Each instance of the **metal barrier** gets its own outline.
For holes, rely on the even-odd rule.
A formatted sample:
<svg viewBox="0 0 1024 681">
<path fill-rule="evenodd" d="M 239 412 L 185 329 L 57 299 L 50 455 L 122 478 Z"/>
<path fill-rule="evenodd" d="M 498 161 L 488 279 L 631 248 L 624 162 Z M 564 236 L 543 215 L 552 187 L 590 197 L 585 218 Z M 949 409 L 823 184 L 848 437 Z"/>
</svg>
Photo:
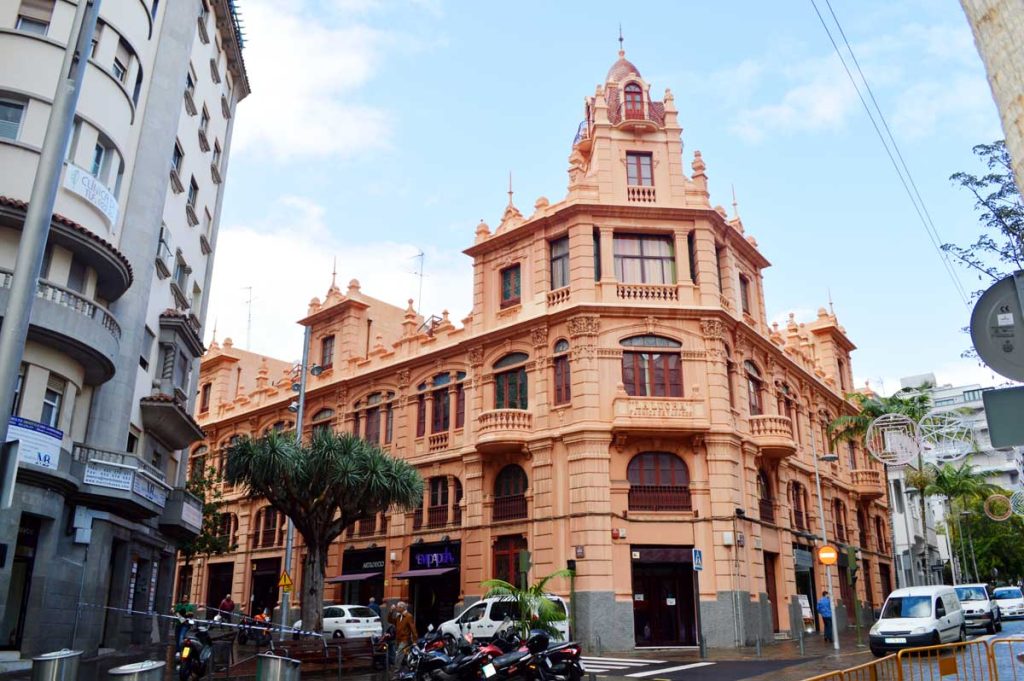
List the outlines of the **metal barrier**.
<svg viewBox="0 0 1024 681">
<path fill-rule="evenodd" d="M 1024 681 L 1024 658 L 1020 657 L 1024 654 L 1024 637 L 1010 637 L 1006 638 L 994 639 L 989 641 L 990 666 L 993 672 L 993 678 L 1002 681 Z"/>
<path fill-rule="evenodd" d="M 898 681 L 931 681 L 952 675 L 959 681 L 994 681 L 997 677 L 992 673 L 988 643 L 985 639 L 966 642 L 913 648 L 898 651 L 897 658 L 899 676 Z"/>
<path fill-rule="evenodd" d="M 804 681 L 901 681 L 900 668 L 896 655 L 891 655 L 848 669 L 825 673 L 811 678 Z"/>
</svg>

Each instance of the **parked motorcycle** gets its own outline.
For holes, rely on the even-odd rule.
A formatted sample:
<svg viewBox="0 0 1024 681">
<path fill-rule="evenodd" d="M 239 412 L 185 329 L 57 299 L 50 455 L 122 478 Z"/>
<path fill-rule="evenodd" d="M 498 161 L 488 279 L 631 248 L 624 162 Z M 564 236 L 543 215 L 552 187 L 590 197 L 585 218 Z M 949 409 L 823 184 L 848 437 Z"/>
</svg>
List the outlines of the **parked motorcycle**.
<svg viewBox="0 0 1024 681">
<path fill-rule="evenodd" d="M 373 665 L 376 670 L 384 670 L 388 665 L 388 649 L 395 637 L 396 629 L 395 625 L 390 625 L 384 633 L 380 636 L 371 636 L 371 645 L 373 653 Z"/>
<path fill-rule="evenodd" d="M 197 681 L 205 677 L 211 670 L 211 665 L 213 650 L 213 645 L 206 625 L 197 626 L 194 619 L 179 618 L 180 623 L 188 626 L 181 648 L 176 654 L 177 668 L 179 681 Z"/>
</svg>

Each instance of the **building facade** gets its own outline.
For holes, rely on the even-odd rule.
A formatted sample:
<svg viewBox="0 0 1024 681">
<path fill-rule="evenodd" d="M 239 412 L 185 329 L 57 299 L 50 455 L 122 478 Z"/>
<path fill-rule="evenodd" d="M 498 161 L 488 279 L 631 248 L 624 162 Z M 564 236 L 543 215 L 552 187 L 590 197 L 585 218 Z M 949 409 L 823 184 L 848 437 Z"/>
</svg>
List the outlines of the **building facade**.
<svg viewBox="0 0 1024 681">
<path fill-rule="evenodd" d="M 370 596 L 407 599 L 421 624 L 445 621 L 483 596 L 480 583 L 492 577 L 532 580 L 575 562 L 576 582 L 554 581 L 551 587 L 571 601 L 575 637 L 604 649 L 697 644 L 698 621 L 710 645 L 745 644 L 802 626 L 800 595 L 813 604 L 826 579 L 814 558 L 815 534 L 826 525 L 830 540 L 860 548 L 855 561 L 861 577 L 851 589 L 846 553 L 837 574 L 843 600 L 880 604 L 891 583 L 882 469 L 853 445 L 834 463 L 821 463 L 825 519 L 817 511 L 813 454 L 822 454 L 828 420 L 853 409 L 842 397 L 851 387 L 850 341 L 834 316 L 822 309 L 811 323 L 776 326 L 766 320 L 762 272 L 769 264 L 738 218 L 710 204 L 705 163 L 696 151 L 686 174 L 677 111 L 670 90 L 660 102 L 623 53 L 585 104 L 584 118 L 570 147 L 568 194 L 555 204 L 541 196 L 527 217 L 510 200 L 496 230 L 481 222 L 466 254 L 473 259 L 473 309 L 457 326 L 447 313 L 433 318 L 369 297 L 354 280 L 344 292 L 332 283 L 324 300 L 313 299 L 301 324 L 311 329 L 310 359 L 322 370 L 309 378 L 303 434 L 325 427 L 354 432 L 415 464 L 425 479 L 424 503 L 412 513 L 391 512 L 348 529 L 329 556 L 327 599 L 363 602 Z M 198 418 L 207 438 L 193 450 L 193 460 L 222 465 L 232 440 L 294 426 L 295 374 L 286 364 L 244 354 L 226 344 L 213 344 L 201 364 Z M 278 605 L 285 518 L 227 486 L 222 528 L 238 545 L 237 552 L 180 567 L 179 589 L 212 606 L 229 590 L 248 612 Z M 694 548 L 702 550 L 702 572 L 694 568 Z M 301 566 L 301 540 L 292 564 Z"/>
<path fill-rule="evenodd" d="M 62 175 L 20 375 L 10 439 L 19 441 L 19 465 L 13 509 L 0 511 L 0 609 L 3 613 L 0 647 L 29 655 L 70 646 L 88 651 L 149 641 L 152 618 L 127 616 L 105 607 L 140 611 L 169 607 L 174 575 L 175 542 L 195 535 L 201 523 L 201 505 L 184 491 L 186 452 L 203 435 L 192 415 L 207 298 L 236 103 L 248 94 L 237 20 L 230 0 L 165 1 L 121 0 L 102 3 Z M 76 7 L 74 0 L 0 0 L 0 99 L 0 310 L 5 309 L 24 219 L 57 80 Z"/>
</svg>

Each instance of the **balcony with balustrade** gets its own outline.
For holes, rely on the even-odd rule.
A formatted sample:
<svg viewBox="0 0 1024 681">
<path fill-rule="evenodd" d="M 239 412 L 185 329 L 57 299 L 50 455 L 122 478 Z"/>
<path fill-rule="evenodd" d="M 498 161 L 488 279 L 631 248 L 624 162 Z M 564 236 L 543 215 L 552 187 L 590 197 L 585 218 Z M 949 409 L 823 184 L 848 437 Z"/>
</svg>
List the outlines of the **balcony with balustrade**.
<svg viewBox="0 0 1024 681">
<path fill-rule="evenodd" d="M 686 435 L 704 432 L 710 429 L 710 423 L 705 402 L 701 399 L 695 399 L 675 397 L 659 397 L 629 396 L 621 394 L 613 401 L 613 432 L 627 434 L 649 434 Z"/>
<path fill-rule="evenodd" d="M 488 411 L 481 412 L 477 418 L 477 437 L 476 448 L 483 453 L 496 453 L 516 451 L 520 451 L 533 432 L 533 415 L 531 411 L 516 409 L 496 409 Z"/>
<path fill-rule="evenodd" d="M 749 417 L 749 421 L 751 437 L 759 448 L 763 456 L 769 459 L 779 459 L 794 455 L 796 451 L 796 443 L 793 433 L 792 422 L 789 417 L 776 415 L 760 415 Z"/>
<path fill-rule="evenodd" d="M 856 469 L 851 471 L 855 491 L 862 501 L 871 501 L 883 497 L 886 492 L 882 471 L 870 469 Z"/>
<path fill-rule="evenodd" d="M 199 534 L 202 528 L 203 516 L 203 501 L 182 488 L 176 488 L 167 493 L 167 501 L 159 520 L 159 527 L 163 533 L 175 539 L 186 541 Z"/>
<path fill-rule="evenodd" d="M 498 496 L 494 498 L 492 508 L 492 521 L 499 522 L 518 520 L 527 518 L 528 514 L 528 506 L 526 496 L 522 494 L 511 494 L 513 495 Z"/>
<path fill-rule="evenodd" d="M 640 485 L 634 484 L 630 486 L 628 497 L 628 510 L 633 511 L 676 512 L 692 512 L 692 499 L 689 487 L 681 485 Z"/>
<path fill-rule="evenodd" d="M 76 442 L 72 451 L 72 472 L 81 482 L 78 493 L 91 507 L 115 512 L 128 517 L 149 518 L 164 515 L 172 489 L 167 483 L 163 472 L 140 458 L 126 452 L 107 450 Z"/>
</svg>

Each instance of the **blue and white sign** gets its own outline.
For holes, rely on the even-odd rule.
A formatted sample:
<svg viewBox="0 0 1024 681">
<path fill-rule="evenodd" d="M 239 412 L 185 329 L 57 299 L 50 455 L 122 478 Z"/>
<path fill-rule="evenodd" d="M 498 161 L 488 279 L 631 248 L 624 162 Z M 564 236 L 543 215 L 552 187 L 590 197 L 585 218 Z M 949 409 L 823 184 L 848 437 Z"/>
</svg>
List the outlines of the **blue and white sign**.
<svg viewBox="0 0 1024 681">
<path fill-rule="evenodd" d="M 149 479 L 137 471 L 134 476 L 133 484 L 132 488 L 134 493 L 162 508 L 166 507 L 167 496 L 167 492 L 160 484 Z"/>
<path fill-rule="evenodd" d="M 117 220 L 118 212 L 118 203 L 112 192 L 98 179 L 84 169 L 69 163 L 66 170 L 64 185 L 67 189 L 80 196 L 91 204 L 105 216 L 112 230 Z"/>
<path fill-rule="evenodd" d="M 703 570 L 703 561 L 702 550 L 697 548 L 692 549 L 693 570 L 698 572 Z"/>
<path fill-rule="evenodd" d="M 54 470 L 58 469 L 63 432 L 59 430 L 40 423 L 19 417 L 11 417 L 9 421 L 8 434 L 8 441 L 19 440 L 19 464 L 28 464 Z"/>
</svg>

